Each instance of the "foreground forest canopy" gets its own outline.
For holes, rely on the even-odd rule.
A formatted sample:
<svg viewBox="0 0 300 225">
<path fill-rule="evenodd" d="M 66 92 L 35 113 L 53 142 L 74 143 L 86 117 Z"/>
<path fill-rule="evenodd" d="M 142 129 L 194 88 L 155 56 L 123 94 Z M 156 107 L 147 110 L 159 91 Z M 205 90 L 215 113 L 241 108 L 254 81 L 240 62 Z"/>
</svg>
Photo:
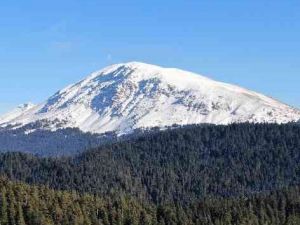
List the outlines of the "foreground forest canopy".
<svg viewBox="0 0 300 225">
<path fill-rule="evenodd" d="M 157 204 L 174 204 L 187 205 L 208 197 L 229 197 L 250 196 L 254 194 L 300 185 L 300 127 L 295 124 L 278 125 L 272 124 L 234 124 L 227 126 L 202 125 L 151 133 L 134 139 L 106 145 L 83 153 L 75 157 L 63 158 L 41 158 L 19 153 L 8 153 L 0 155 L 0 174 L 8 177 L 12 180 L 19 180 L 30 184 L 47 185 L 51 188 L 62 190 L 75 190 L 81 193 L 87 193 L 113 197 L 127 195 L 142 201 Z"/>
<path fill-rule="evenodd" d="M 270 192 L 263 194 L 255 195 L 250 198 L 212 198 L 182 207 L 178 204 L 167 204 L 161 205 L 147 204 L 125 196 L 120 196 L 117 198 L 103 198 L 92 195 L 80 194 L 74 191 L 55 191 L 44 186 L 31 186 L 21 183 L 12 182 L 4 178 L 0 178 L 0 224 L 5 225 L 116 225 L 186 225 L 191 224 L 212 225 L 258 225 L 262 224 L 267 225 L 300 225 L 300 190 L 299 186 L 278 191 Z"/>
</svg>

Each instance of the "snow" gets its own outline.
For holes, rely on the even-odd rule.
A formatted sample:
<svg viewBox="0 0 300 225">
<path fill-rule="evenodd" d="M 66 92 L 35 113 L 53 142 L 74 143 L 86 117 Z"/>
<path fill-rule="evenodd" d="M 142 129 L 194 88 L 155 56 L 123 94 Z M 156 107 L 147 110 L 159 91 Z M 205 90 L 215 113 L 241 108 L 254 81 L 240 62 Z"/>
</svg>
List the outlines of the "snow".
<svg viewBox="0 0 300 225">
<path fill-rule="evenodd" d="M 237 86 L 216 81 L 201 75 L 173 68 L 167 68 L 136 62 L 125 63 L 113 65 L 93 73 L 83 80 L 67 87 L 55 94 L 43 103 L 36 106 L 32 105 L 19 108 L 10 113 L 0 117 L 0 126 L 15 125 L 22 126 L 40 120 L 49 121 L 50 127 L 55 130 L 58 126 L 69 127 L 77 127 L 84 131 L 96 133 L 102 133 L 115 130 L 118 134 L 130 133 L 133 129 L 155 127 L 153 126 L 163 127 L 175 124 L 183 125 L 204 123 L 225 124 L 243 122 L 268 123 L 272 122 L 281 123 L 300 120 L 300 111 L 285 104 L 263 95 Z"/>
<path fill-rule="evenodd" d="M 29 102 L 29 103 L 19 105 L 17 108 L 1 116 L 0 117 L 0 123 L 6 123 L 20 116 L 27 111 L 35 107 L 35 105 L 34 104 Z"/>
</svg>

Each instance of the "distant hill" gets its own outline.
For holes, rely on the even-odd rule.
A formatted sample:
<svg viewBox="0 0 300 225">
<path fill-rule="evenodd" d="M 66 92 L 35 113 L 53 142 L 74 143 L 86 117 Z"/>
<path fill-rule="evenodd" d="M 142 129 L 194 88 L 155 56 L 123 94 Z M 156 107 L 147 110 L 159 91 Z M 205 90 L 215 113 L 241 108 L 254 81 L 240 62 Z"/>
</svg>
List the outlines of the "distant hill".
<svg viewBox="0 0 300 225">
<path fill-rule="evenodd" d="M 88 133 L 84 133 L 77 128 L 71 128 L 61 129 L 54 131 L 46 130 L 37 128 L 34 124 L 30 124 L 30 129 L 28 125 L 21 128 L 14 129 L 0 128 L 0 152 L 19 152 L 30 153 L 39 156 L 68 156 L 77 154 L 82 152 L 93 147 L 96 147 L 108 142 L 117 140 L 117 137 L 113 133 L 100 135 Z M 31 132 L 25 132 L 32 128 L 33 126 L 34 130 Z"/>
</svg>

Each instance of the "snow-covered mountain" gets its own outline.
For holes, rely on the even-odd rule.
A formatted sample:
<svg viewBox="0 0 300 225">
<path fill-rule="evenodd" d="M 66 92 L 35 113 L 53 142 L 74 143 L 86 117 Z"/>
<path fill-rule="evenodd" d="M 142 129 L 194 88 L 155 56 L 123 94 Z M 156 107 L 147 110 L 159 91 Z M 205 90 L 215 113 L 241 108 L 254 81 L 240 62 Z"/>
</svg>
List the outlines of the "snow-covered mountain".
<svg viewBox="0 0 300 225">
<path fill-rule="evenodd" d="M 167 68 L 136 62 L 113 65 L 91 74 L 85 79 L 58 92 L 43 103 L 36 106 L 27 105 L 7 114 L 0 118 L 0 126 L 4 127 L 9 125 L 13 127 L 20 127 L 40 120 L 45 128 L 54 130 L 60 127 L 77 127 L 84 131 L 99 133 L 114 131 L 120 134 L 130 133 L 133 129 L 170 126 L 174 124 L 182 125 L 203 123 L 224 124 L 239 122 L 253 122 L 257 123 L 266 122 L 286 123 L 292 121 L 300 120 L 300 111 L 266 96 L 240 87 L 215 81 L 200 75 L 173 68 Z"/>
</svg>

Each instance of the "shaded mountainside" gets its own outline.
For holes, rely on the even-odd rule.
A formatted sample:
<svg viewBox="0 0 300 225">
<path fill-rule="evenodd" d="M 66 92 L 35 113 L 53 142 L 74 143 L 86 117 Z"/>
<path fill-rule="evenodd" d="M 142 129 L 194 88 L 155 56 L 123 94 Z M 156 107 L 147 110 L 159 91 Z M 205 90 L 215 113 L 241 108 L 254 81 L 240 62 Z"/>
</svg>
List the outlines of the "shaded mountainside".
<svg viewBox="0 0 300 225">
<path fill-rule="evenodd" d="M 46 157 L 47 156 L 68 156 L 77 154 L 82 152 L 93 147 L 99 146 L 105 143 L 110 142 L 116 141 L 118 138 L 113 133 L 100 135 L 88 133 L 84 133 L 77 128 L 71 128 L 61 129 L 54 131 L 46 130 L 38 128 L 36 123 L 21 128 L 15 129 L 0 129 L 0 152 L 21 152 L 34 154 L 34 155 Z M 31 129 L 34 130 L 31 132 L 25 132 Z"/>
<path fill-rule="evenodd" d="M 141 200 L 156 203 L 179 203 L 185 205 L 199 200 L 209 196 L 218 196 L 225 197 L 249 195 L 265 191 L 273 190 L 300 184 L 300 126 L 295 124 L 278 125 L 274 124 L 235 124 L 227 126 L 218 126 L 210 125 L 194 126 L 154 133 L 139 137 L 134 140 L 108 144 L 81 154 L 75 157 L 59 158 L 40 158 L 30 155 L 15 153 L 0 154 L 0 173 L 9 177 L 14 180 L 20 180 L 32 184 L 47 184 L 52 188 L 66 190 L 74 189 L 80 192 L 94 193 L 103 196 L 119 196 L 125 194 Z"/>
<path fill-rule="evenodd" d="M 38 121 L 16 129 L 4 128 L 0 128 L 0 153 L 11 152 L 18 152 L 29 153 L 41 157 L 50 157 L 73 156 L 89 149 L 101 146 L 109 143 L 113 143 L 126 140 L 132 140 L 142 136 L 144 136 L 154 132 L 158 132 L 160 129 L 156 127 L 149 129 L 136 129 L 130 134 L 119 136 L 113 132 L 109 132 L 102 134 L 95 134 L 83 132 L 77 128 L 64 128 L 52 131 L 46 129 L 42 129 L 46 121 Z M 171 127 L 166 127 L 166 129 L 176 129 L 181 127 L 174 125 Z"/>
<path fill-rule="evenodd" d="M 78 128 L 82 131 L 96 133 L 115 132 L 119 134 L 127 134 L 136 129 L 171 126 L 175 124 L 184 125 L 208 123 L 213 124 L 225 124 L 246 122 L 261 123 L 285 123 L 300 120 L 300 111 L 294 108 L 261 94 L 237 86 L 216 81 L 200 75 L 178 69 L 161 67 L 137 62 L 126 63 L 113 65 L 93 73 L 78 83 L 69 86 L 59 91 L 39 105 L 28 104 L 21 106 L 0 118 L 0 127 L 11 126 L 17 128 L 40 121 L 46 121 L 43 128 L 53 130 L 64 128 Z"/>
<path fill-rule="evenodd" d="M 191 225 L 195 224 L 208 225 L 240 225 L 244 224 L 259 225 L 296 225 L 300 224 L 300 190 L 299 186 L 252 196 L 249 198 L 210 198 L 185 206 L 178 204 L 170 204 L 156 205 L 149 203 L 143 203 L 132 198 L 124 196 L 120 196 L 117 198 L 106 198 L 84 194 L 80 194 L 74 191 L 56 191 L 43 186 L 30 186 L 23 183 L 12 182 L 4 178 L 0 178 L 0 224 L 5 225 L 102 225 Z"/>
</svg>

